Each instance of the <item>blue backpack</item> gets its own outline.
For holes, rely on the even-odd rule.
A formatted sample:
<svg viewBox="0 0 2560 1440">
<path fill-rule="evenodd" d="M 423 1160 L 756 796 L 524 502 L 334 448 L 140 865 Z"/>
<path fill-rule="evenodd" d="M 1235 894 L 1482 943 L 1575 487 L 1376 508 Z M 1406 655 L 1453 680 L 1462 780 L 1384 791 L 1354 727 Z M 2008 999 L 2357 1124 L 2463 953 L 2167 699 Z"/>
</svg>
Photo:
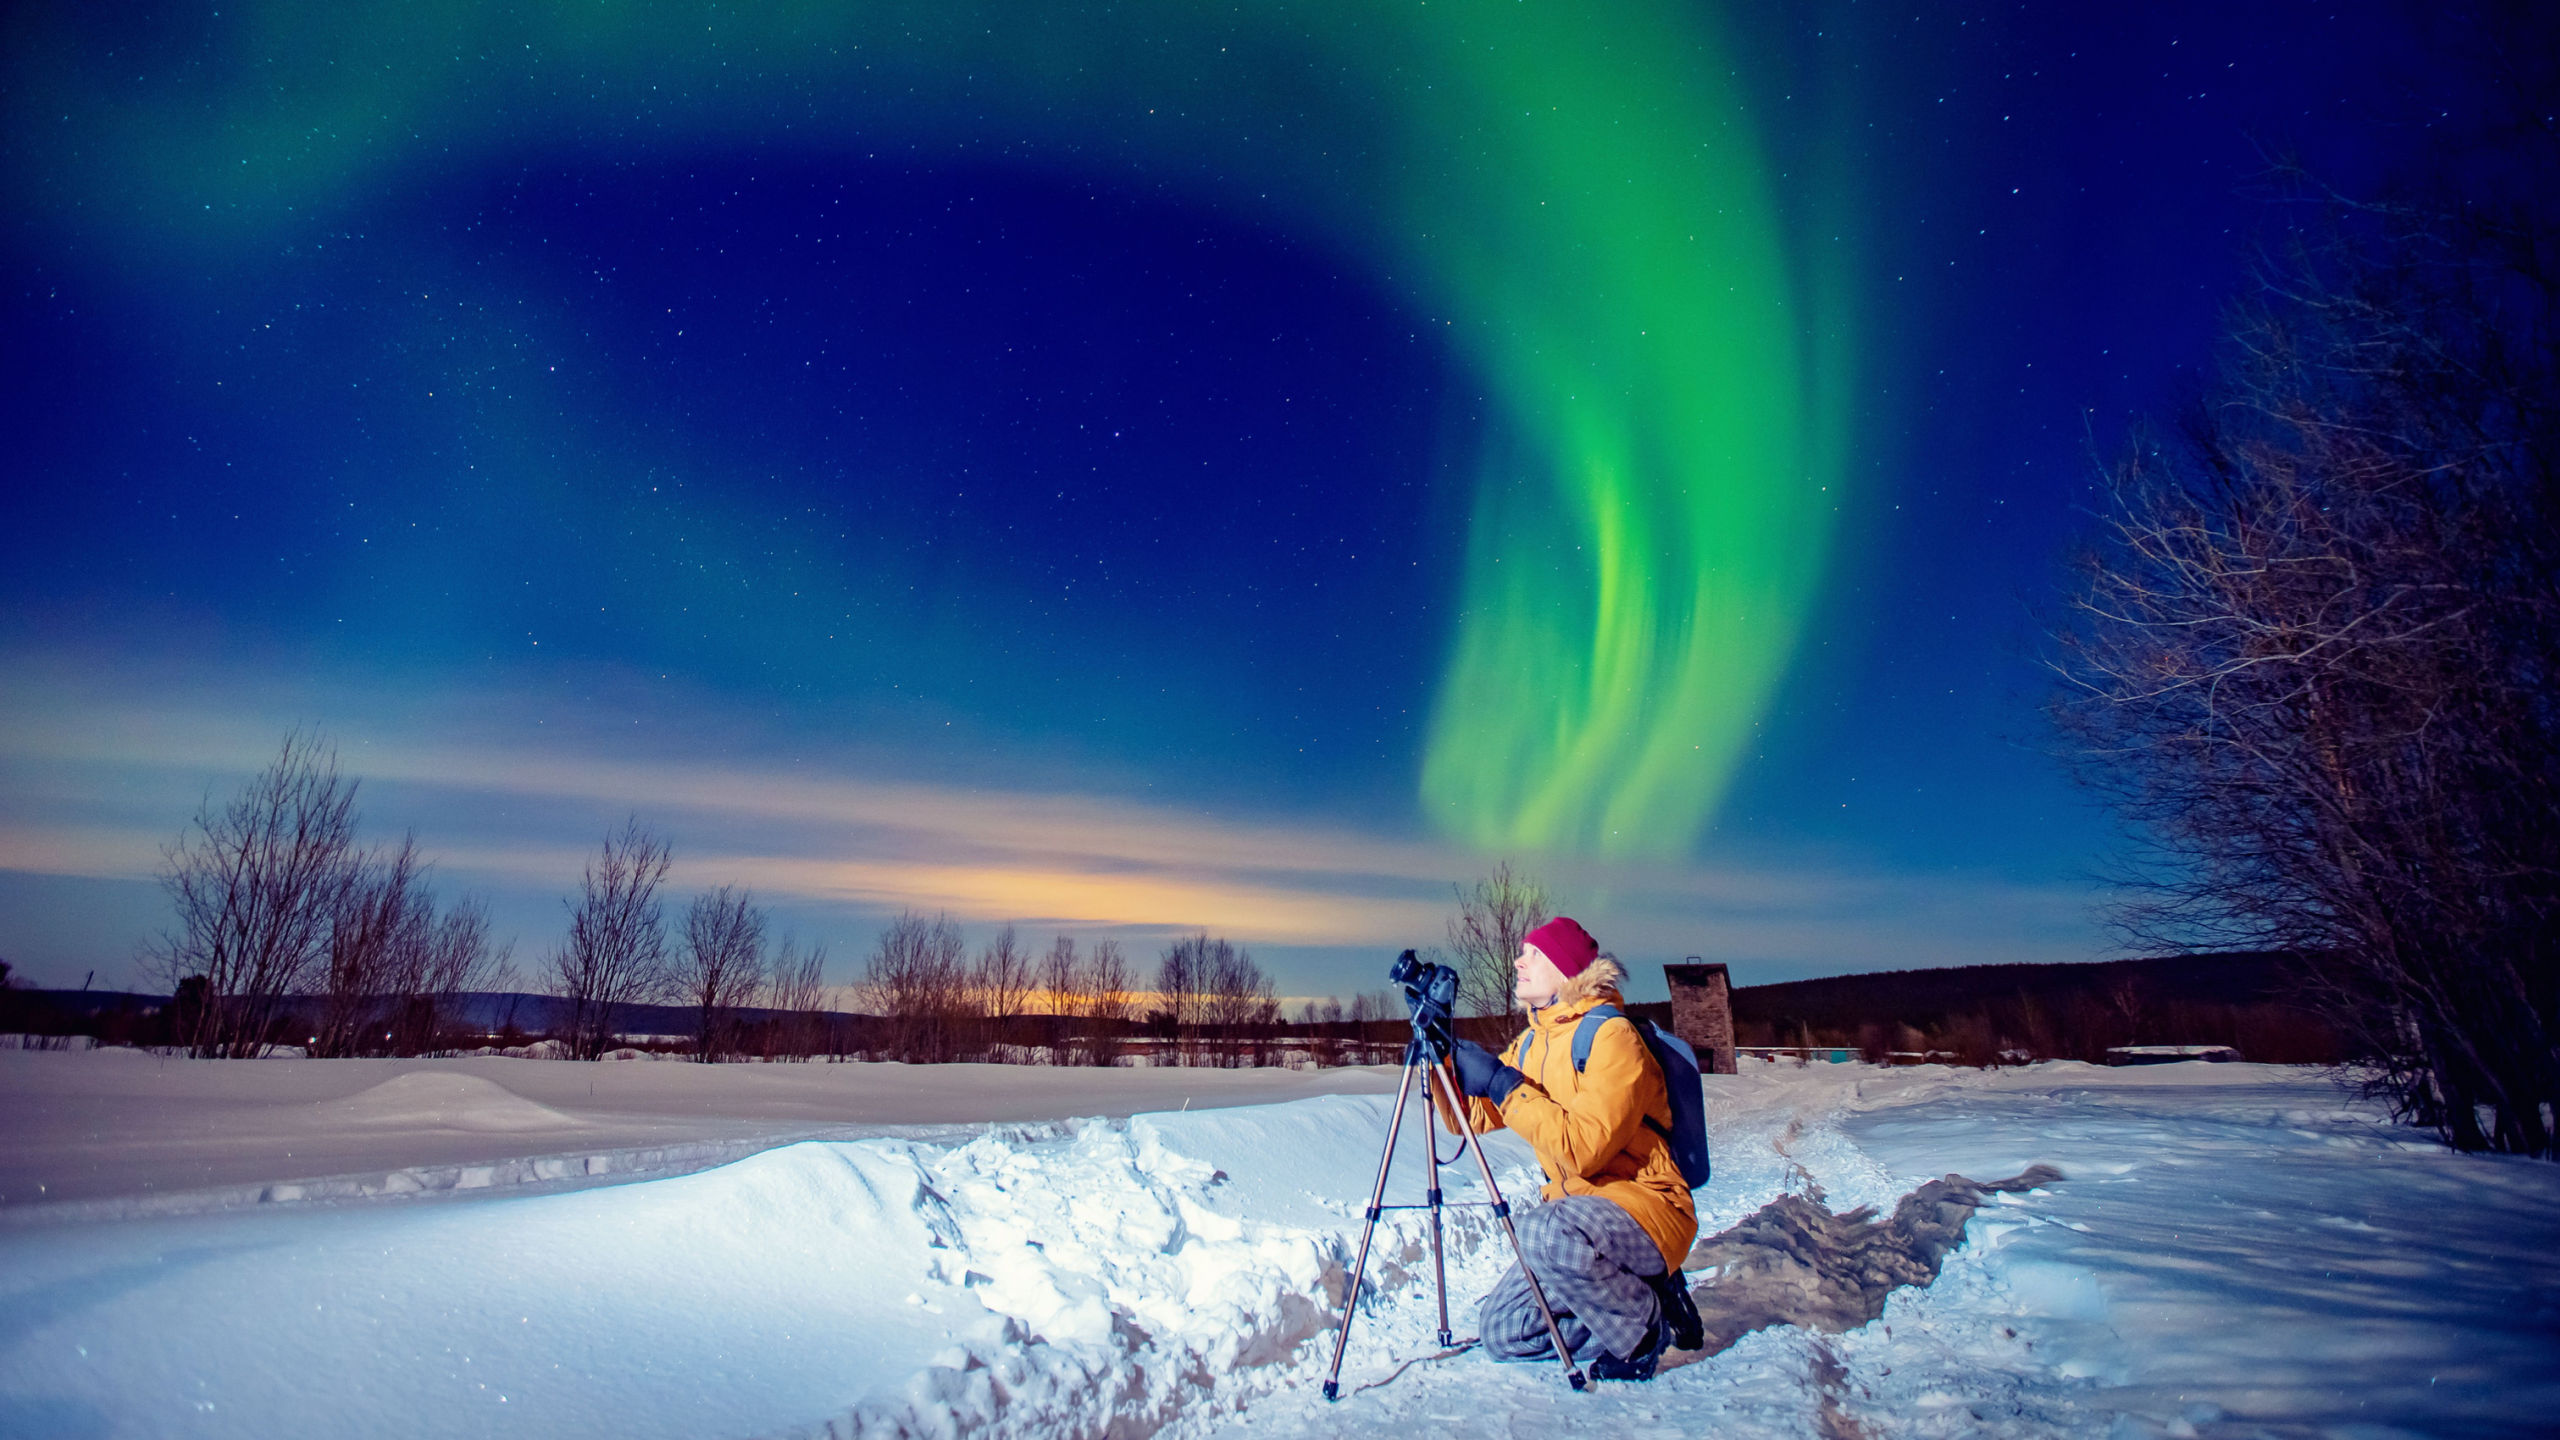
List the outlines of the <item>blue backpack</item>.
<svg viewBox="0 0 2560 1440">
<path fill-rule="evenodd" d="M 1693 1190 L 1709 1184 L 1711 1165 L 1701 1074 L 1693 1048 L 1677 1036 L 1661 1030 L 1645 1019 L 1627 1016 L 1614 1005 L 1603 1004 L 1593 1008 L 1578 1022 L 1572 1041 L 1572 1059 L 1577 1075 L 1585 1069 L 1597 1030 L 1609 1019 L 1627 1019 L 1635 1028 L 1663 1074 L 1672 1117 L 1668 1129 L 1647 1114 L 1643 1122 L 1666 1141 L 1685 1181 Z"/>
</svg>

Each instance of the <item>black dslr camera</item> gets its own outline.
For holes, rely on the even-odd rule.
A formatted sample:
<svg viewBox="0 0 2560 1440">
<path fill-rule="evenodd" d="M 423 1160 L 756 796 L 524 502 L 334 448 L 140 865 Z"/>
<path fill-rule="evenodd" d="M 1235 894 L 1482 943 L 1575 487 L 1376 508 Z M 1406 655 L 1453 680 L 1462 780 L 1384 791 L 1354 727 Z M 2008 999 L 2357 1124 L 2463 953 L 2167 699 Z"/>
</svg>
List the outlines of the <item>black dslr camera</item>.
<svg viewBox="0 0 2560 1440">
<path fill-rule="evenodd" d="M 1416 1043 L 1424 1046 L 1433 1064 L 1446 1059 L 1452 1051 L 1452 1021 L 1460 983 L 1459 975 L 1451 966 L 1422 962 L 1413 949 L 1403 951 L 1390 968 L 1389 977 L 1403 991 Z"/>
</svg>

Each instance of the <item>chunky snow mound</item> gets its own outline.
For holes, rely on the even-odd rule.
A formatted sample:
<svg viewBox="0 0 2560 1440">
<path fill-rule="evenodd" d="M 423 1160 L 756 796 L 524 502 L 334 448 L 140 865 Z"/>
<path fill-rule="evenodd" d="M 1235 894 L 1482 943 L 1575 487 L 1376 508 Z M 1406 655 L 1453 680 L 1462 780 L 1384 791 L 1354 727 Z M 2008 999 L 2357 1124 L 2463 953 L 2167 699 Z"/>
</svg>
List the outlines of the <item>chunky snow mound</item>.
<svg viewBox="0 0 2560 1440">
<path fill-rule="evenodd" d="M 0 1435 L 1053 1436 L 1520 1433 L 1648 1436 L 2538 1434 L 2560 1402 L 2549 1360 L 2560 1337 L 2560 1167 L 2450 1156 L 2388 1126 L 2319 1077 L 2246 1064 L 1964 1072 L 1752 1064 L 1714 1092 L 1717 1181 L 1704 1193 L 1700 1284 L 1768 1319 L 1773 1283 L 1820 1293 L 1835 1262 L 1877 1267 L 1877 1226 L 1911 1227 L 1929 1253 L 1798 1325 L 1752 1329 L 1713 1355 L 1678 1355 L 1655 1382 L 1568 1393 L 1554 1366 L 1501 1366 L 1441 1348 L 1422 1215 L 1393 1212 L 1354 1331 L 1339 1405 L 1317 1396 L 1388 1103 L 1375 1096 L 986 1129 L 958 1144 L 892 1138 L 793 1144 L 692 1176 L 564 1193 L 10 1226 L 0 1244 Z M 1473 1335 L 1473 1304 L 1510 1258 L 1481 1208 L 1451 1214 L 1452 1328 Z M 2065 1177 L 1947 1207 L 1949 1172 L 1992 1180 L 2044 1163 Z M 1495 1168 L 1516 1199 L 1532 1194 L 1525 1150 L 1498 1136 Z M 1399 1157 L 1391 1201 L 1420 1198 L 1420 1148 Z M 396 1091 L 379 1102 L 473 1109 L 470 1095 Z M 1453 1202 L 1482 1198 L 1465 1171 L 1443 1176 Z"/>
<path fill-rule="evenodd" d="M 937 1433 L 999 1425 L 1014 1434 L 1153 1433 L 1235 1370 L 1284 1360 L 1326 1324 L 1341 1283 L 1335 1230 L 1240 1218 L 1218 1193 L 1235 1183 L 1203 1157 L 1169 1147 L 1160 1120 L 1187 1130 L 1195 1152 L 1251 1149 L 1267 1137 L 1246 1111 L 1000 1131 L 950 1149 L 893 1141 L 795 1144 L 697 1175 L 641 1184 L 461 1205 L 339 1208 L 18 1230 L 0 1248 L 6 1307 L 41 1321 L 0 1352 L 0 1434 L 459 1434 L 704 1436 L 768 1432 Z M 1374 1101 L 1305 1101 L 1273 1128 L 1328 1151 L 1381 1133 Z M 1314 1214 L 1341 1218 L 1330 1197 L 1307 1201 Z"/>
</svg>

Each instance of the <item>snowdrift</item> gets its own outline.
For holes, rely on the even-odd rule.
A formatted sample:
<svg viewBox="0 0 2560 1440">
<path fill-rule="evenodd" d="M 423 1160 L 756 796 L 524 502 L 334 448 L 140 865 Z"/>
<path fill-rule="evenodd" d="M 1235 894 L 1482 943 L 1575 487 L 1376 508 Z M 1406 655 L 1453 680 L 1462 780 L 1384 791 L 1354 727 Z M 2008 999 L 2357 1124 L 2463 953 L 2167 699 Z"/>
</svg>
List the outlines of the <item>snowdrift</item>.
<svg viewBox="0 0 2560 1440">
<path fill-rule="evenodd" d="M 1391 1213 L 1336 1406 L 1316 1396 L 1389 1102 L 1373 1096 L 984 1129 L 959 1144 L 892 1138 L 790 1144 L 693 1176 L 563 1192 L 14 1227 L 0 1245 L 0 1435 L 1039 1436 L 1479 1433 L 1772 1436 L 2537 1433 L 2560 1399 L 2548 1362 L 2560 1329 L 2555 1167 L 2450 1156 L 2391 1128 L 2318 1076 L 2245 1065 L 1970 1072 L 1752 1065 L 1716 1091 L 1717 1182 L 1702 1197 L 1701 1304 L 1727 1319 L 1708 1355 L 1678 1355 L 1655 1382 L 1567 1393 L 1554 1370 L 1440 1352 L 1420 1213 Z M 1480 1208 L 1451 1211 L 1452 1324 L 1462 1337 L 1508 1255 Z M 348 1102 L 401 1114 L 476 1098 L 412 1084 Z M 1525 1149 L 1495 1136 L 1496 1173 L 1517 1199 L 1535 1190 Z M 1398 1158 L 1396 1198 L 1420 1198 L 1421 1151 Z M 1449 1170 L 1452 1201 L 1481 1199 L 1465 1171 Z M 2003 1190 L 1948 1179 L 2022 1176 Z"/>
</svg>

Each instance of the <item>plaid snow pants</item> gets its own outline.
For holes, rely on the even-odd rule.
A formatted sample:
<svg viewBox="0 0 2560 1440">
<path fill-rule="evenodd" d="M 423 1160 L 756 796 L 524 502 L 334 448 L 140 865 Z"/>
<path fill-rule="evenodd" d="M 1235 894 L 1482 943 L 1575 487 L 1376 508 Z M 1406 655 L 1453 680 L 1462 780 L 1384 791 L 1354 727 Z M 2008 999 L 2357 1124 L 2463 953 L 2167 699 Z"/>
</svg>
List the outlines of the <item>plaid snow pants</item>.
<svg viewBox="0 0 2560 1440">
<path fill-rule="evenodd" d="M 1603 1351 L 1628 1359 L 1654 1334 L 1660 1303 L 1645 1278 L 1662 1274 L 1665 1267 L 1657 1245 L 1623 1208 L 1600 1196 L 1571 1194 L 1519 1213 L 1515 1220 L 1522 1249 L 1558 1321 L 1558 1327 L 1579 1362 Z M 1499 1361 L 1551 1358 L 1552 1341 L 1520 1268 L 1516 1263 L 1481 1303 L 1480 1334 L 1487 1353 Z"/>
</svg>

